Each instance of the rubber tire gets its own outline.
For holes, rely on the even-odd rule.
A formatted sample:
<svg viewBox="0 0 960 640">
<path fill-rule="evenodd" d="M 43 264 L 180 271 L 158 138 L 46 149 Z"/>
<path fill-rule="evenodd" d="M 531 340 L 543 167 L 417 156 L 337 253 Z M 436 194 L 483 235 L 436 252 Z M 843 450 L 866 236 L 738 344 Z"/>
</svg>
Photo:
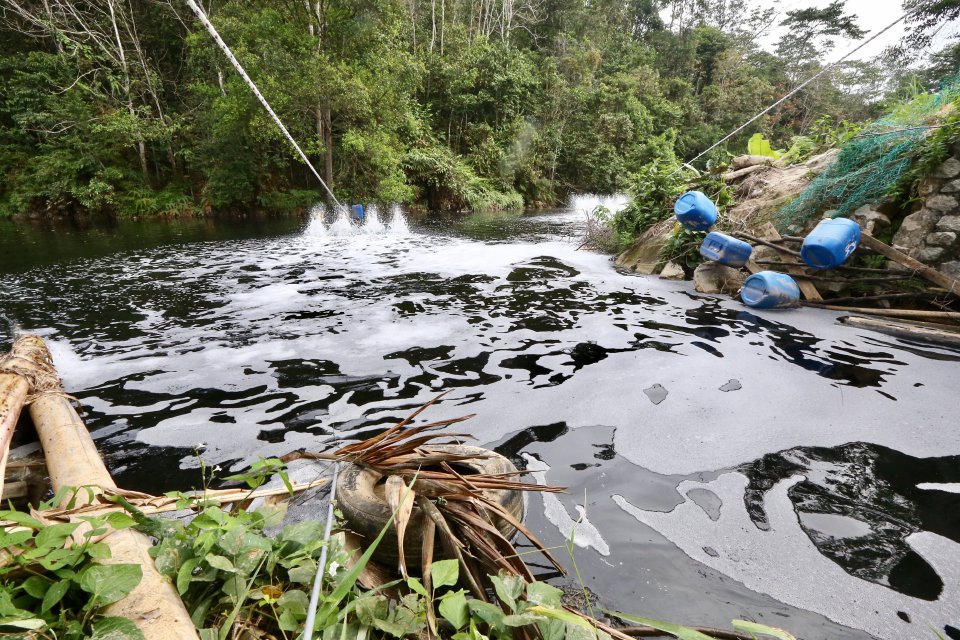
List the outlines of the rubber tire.
<svg viewBox="0 0 960 640">
<path fill-rule="evenodd" d="M 347 527 L 360 535 L 368 541 L 374 540 L 392 515 L 384 494 L 384 477 L 372 469 L 349 464 L 340 472 L 337 484 L 337 505 L 343 515 Z M 510 460 L 490 450 L 468 445 L 429 445 L 421 448 L 428 451 L 452 452 L 491 457 L 461 461 L 454 465 L 461 474 L 465 466 L 476 473 L 493 474 L 516 473 L 517 469 Z M 418 573 L 421 565 L 423 520 L 425 515 L 414 505 L 405 535 L 404 543 L 406 564 L 411 572 Z M 524 518 L 524 498 L 520 490 L 489 490 L 484 492 L 487 497 L 499 503 L 520 522 Z M 384 536 L 373 555 L 377 561 L 394 566 L 398 559 L 398 546 L 396 536 L 392 528 Z M 503 518 L 495 517 L 494 522 L 500 531 L 507 539 L 511 539 L 517 530 Z M 445 557 L 438 535 L 434 553 L 435 558 L 440 559 Z"/>
</svg>

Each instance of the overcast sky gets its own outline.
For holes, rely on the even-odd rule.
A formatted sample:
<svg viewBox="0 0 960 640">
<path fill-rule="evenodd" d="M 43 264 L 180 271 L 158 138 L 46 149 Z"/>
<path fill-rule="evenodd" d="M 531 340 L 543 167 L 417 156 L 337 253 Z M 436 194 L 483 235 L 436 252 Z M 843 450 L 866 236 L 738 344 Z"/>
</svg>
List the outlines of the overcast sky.
<svg viewBox="0 0 960 640">
<path fill-rule="evenodd" d="M 846 0 L 846 13 L 855 15 L 859 26 L 869 33 L 863 38 L 866 40 L 898 18 L 903 13 L 901 2 L 897 0 Z M 902 21 L 852 56 L 851 59 L 869 59 L 877 56 L 888 46 L 900 42 L 907 29 Z M 782 21 L 788 11 L 814 6 L 823 7 L 829 5 L 831 0 L 760 0 L 764 6 L 773 6 L 782 14 L 777 23 Z M 837 40 L 829 59 L 834 60 L 839 58 L 863 41 Z M 958 25 L 948 25 L 934 42 L 931 49 L 935 51 L 943 46 L 951 35 L 958 33 Z M 774 29 L 762 40 L 764 48 L 773 49 L 784 31 L 782 27 Z"/>
</svg>

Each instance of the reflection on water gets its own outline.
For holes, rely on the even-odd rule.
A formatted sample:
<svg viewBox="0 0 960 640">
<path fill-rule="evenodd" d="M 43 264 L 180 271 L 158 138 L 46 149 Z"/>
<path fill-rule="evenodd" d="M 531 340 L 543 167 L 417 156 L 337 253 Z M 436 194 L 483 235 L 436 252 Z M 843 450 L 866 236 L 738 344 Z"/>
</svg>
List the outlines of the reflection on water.
<svg viewBox="0 0 960 640">
<path fill-rule="evenodd" d="M 824 617 L 861 629 L 874 629 L 871 612 L 836 615 L 828 603 L 774 590 L 745 561 L 775 572 L 786 545 L 807 541 L 813 554 L 835 570 L 838 594 L 861 582 L 875 589 L 883 615 L 920 610 L 939 628 L 957 617 L 959 605 L 947 603 L 949 575 L 960 562 L 930 563 L 925 535 L 954 540 L 939 490 L 916 489 L 917 482 L 946 484 L 957 479 L 920 472 L 939 456 L 960 456 L 960 427 L 946 401 L 960 382 L 959 351 L 906 342 L 833 324 L 833 314 L 812 310 L 757 312 L 729 300 L 695 294 L 689 285 L 617 273 L 607 257 L 577 250 L 585 213 L 599 202 L 594 197 L 555 212 L 411 216 L 405 232 L 395 215 L 368 209 L 367 231 L 346 220 L 289 221 L 123 223 L 65 234 L 33 229 L 0 229 L 0 282 L 6 319 L 47 336 L 68 389 L 84 402 L 87 422 L 120 483 L 131 488 L 160 491 L 198 484 L 194 446 L 202 441 L 206 461 L 231 469 L 298 448 L 327 449 L 339 441 L 372 435 L 445 389 L 451 392 L 430 411 L 429 420 L 478 413 L 468 427 L 482 443 L 495 443 L 550 484 L 570 484 L 571 494 L 541 505 L 531 515 L 543 537 L 575 535 L 590 587 L 625 608 L 662 618 L 687 619 L 689 601 L 698 601 L 702 624 L 725 625 L 731 617 L 777 615 L 807 638 L 864 638 Z M 772 491 L 783 491 L 794 526 L 786 540 L 751 523 L 771 525 L 768 506 Z M 862 467 L 879 498 L 839 489 L 859 476 Z M 790 579 L 807 592 L 818 584 L 819 576 L 799 565 Z M 900 450 L 921 461 L 888 468 L 880 463 Z M 918 599 L 930 608 L 909 608 Z"/>
<path fill-rule="evenodd" d="M 802 474 L 806 479 L 792 486 L 788 494 L 800 516 L 801 526 L 820 551 L 851 574 L 916 598 L 936 601 L 943 591 L 943 582 L 934 569 L 907 544 L 907 537 L 920 531 L 930 531 L 960 544 L 960 495 L 936 489 L 918 488 L 921 483 L 950 483 L 960 480 L 960 456 L 918 458 L 884 447 L 862 443 L 854 443 L 835 448 L 800 448 L 766 456 L 742 469 L 749 479 L 745 500 L 751 518 L 761 529 L 769 526 L 763 507 L 764 494 L 777 483 L 796 474 Z"/>
</svg>

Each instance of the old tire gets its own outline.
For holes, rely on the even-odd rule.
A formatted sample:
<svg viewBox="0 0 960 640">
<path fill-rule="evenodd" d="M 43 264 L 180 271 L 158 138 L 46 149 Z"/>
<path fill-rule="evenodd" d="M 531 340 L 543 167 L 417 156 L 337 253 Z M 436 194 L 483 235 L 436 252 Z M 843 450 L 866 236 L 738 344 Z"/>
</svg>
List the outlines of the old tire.
<svg viewBox="0 0 960 640">
<path fill-rule="evenodd" d="M 355 465 L 348 465 L 341 471 L 337 484 L 337 504 L 344 518 L 347 527 L 370 541 L 376 538 L 392 514 L 384 493 L 385 477 L 373 470 Z M 421 448 L 430 451 L 441 451 L 463 453 L 489 457 L 458 462 L 452 465 L 460 474 L 500 474 L 517 472 L 516 467 L 506 458 L 489 450 L 478 447 L 465 445 L 429 445 Z M 405 535 L 404 543 L 406 564 L 411 571 L 418 571 L 421 564 L 422 538 L 424 515 L 418 507 L 414 505 Z M 514 490 L 487 490 L 485 495 L 502 506 L 518 520 L 522 520 L 524 512 L 524 501 L 522 492 Z M 395 533 L 391 529 L 383 538 L 374 553 L 374 559 L 394 566 L 398 558 L 398 545 Z M 493 520 L 501 533 L 509 540 L 517 530 L 504 519 L 498 517 Z M 435 550 L 435 558 L 445 557 L 438 535 Z"/>
</svg>

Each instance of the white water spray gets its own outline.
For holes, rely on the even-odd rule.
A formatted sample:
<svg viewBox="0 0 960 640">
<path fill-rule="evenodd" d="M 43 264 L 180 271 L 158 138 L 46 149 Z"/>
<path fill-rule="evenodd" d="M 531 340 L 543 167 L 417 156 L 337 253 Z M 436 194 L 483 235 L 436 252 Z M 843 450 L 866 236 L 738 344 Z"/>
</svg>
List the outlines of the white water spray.
<svg viewBox="0 0 960 640">
<path fill-rule="evenodd" d="M 366 209 L 363 220 L 357 220 L 353 218 L 350 210 L 345 207 L 338 207 L 332 211 L 322 203 L 318 203 L 311 208 L 308 223 L 303 236 L 316 237 L 347 237 L 365 235 L 383 236 L 381 235 L 399 236 L 408 235 L 410 231 L 402 208 L 398 205 L 392 205 L 390 211 L 390 219 L 386 224 L 380 220 L 380 212 L 376 205 L 369 205 Z M 327 219 L 333 215 L 333 220 L 327 224 Z"/>
</svg>

